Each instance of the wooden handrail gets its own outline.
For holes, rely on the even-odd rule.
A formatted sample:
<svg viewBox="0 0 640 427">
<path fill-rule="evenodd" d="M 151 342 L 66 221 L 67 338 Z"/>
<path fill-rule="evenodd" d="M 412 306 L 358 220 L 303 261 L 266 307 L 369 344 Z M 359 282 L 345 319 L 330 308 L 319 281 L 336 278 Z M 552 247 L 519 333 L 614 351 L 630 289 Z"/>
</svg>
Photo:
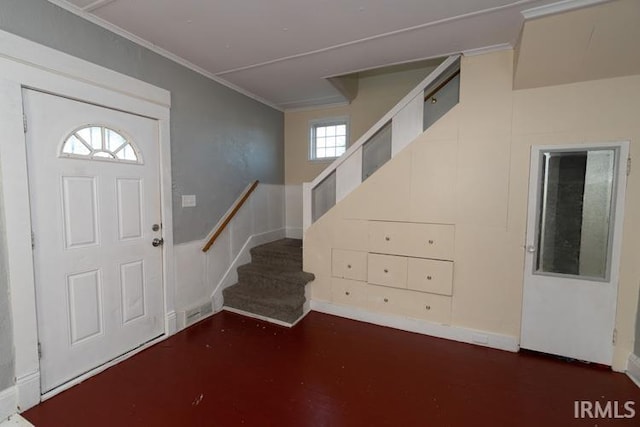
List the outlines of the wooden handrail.
<svg viewBox="0 0 640 427">
<path fill-rule="evenodd" d="M 258 185 L 260 181 L 256 180 L 251 185 L 241 198 L 237 201 L 235 205 L 229 214 L 225 218 L 223 222 L 219 225 L 214 233 L 203 248 L 202 251 L 207 252 L 211 247 L 219 236 L 237 213 Z"/>
<path fill-rule="evenodd" d="M 453 73 L 445 79 L 439 84 L 434 88 L 428 94 L 424 96 L 424 100 L 426 101 L 433 97 L 433 96 L 457 76 L 461 74 L 459 69 Z"/>
</svg>

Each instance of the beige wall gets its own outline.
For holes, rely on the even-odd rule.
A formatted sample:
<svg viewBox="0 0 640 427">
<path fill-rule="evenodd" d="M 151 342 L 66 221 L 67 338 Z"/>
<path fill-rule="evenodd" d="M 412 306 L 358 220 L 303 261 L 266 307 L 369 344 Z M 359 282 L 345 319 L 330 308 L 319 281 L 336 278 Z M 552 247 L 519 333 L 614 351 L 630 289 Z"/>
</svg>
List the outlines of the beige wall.
<svg viewBox="0 0 640 427">
<path fill-rule="evenodd" d="M 367 220 L 384 220 L 455 224 L 455 255 L 451 325 L 475 329 L 518 338 L 520 329 L 530 145 L 620 141 L 631 140 L 631 157 L 640 157 L 640 75 L 519 91 L 512 91 L 513 51 L 504 51 L 485 55 L 462 58 L 461 103 L 312 226 L 305 235 L 305 270 L 317 275 L 312 287 L 313 300 L 336 302 L 331 279 L 331 248 L 367 251 Z M 640 173 L 632 173 L 628 181 L 617 317 L 617 338 L 613 368 L 620 370 L 626 368 L 626 359 L 633 346 L 635 314 L 640 268 Z"/>
<path fill-rule="evenodd" d="M 392 73 L 374 73 L 360 78 L 358 95 L 350 105 L 335 107 L 285 113 L 285 184 L 299 184 L 313 180 L 331 161 L 308 161 L 309 137 L 309 121 L 320 118 L 346 116 L 350 117 L 350 136 L 349 143 L 353 143 L 436 67 L 424 67 Z"/>
</svg>

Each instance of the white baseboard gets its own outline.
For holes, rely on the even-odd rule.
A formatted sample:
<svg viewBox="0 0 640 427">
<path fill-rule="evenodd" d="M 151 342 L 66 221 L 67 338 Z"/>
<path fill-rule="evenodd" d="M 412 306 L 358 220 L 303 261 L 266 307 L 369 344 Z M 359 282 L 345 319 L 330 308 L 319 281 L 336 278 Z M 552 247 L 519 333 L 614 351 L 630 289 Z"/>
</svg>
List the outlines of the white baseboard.
<svg viewBox="0 0 640 427">
<path fill-rule="evenodd" d="M 223 276 L 215 287 L 212 295 L 212 299 L 214 303 L 214 311 L 218 311 L 218 306 L 222 306 L 221 302 L 223 301 L 222 292 L 224 289 L 234 284 L 237 278 L 237 268 L 243 264 L 249 262 L 250 258 L 250 251 L 253 247 L 279 239 L 284 238 L 287 232 L 284 227 L 279 229 L 253 235 L 249 237 L 239 252 L 231 263 Z"/>
<path fill-rule="evenodd" d="M 17 393 L 16 388 L 17 387 L 13 386 L 0 392 L 0 422 L 4 421 L 10 416 L 17 412 Z"/>
<path fill-rule="evenodd" d="M 416 333 L 494 348 L 514 352 L 519 351 L 519 343 L 517 337 L 454 326 L 450 326 L 416 319 L 393 315 L 376 313 L 357 308 L 339 305 L 324 301 L 312 300 L 311 305 L 312 310 L 337 316 Z"/>
<path fill-rule="evenodd" d="M 300 227 L 286 227 L 286 238 L 302 239 L 303 237 L 303 229 Z"/>
<path fill-rule="evenodd" d="M 31 373 L 18 377 L 16 381 L 17 401 L 18 411 L 22 412 L 40 403 L 41 398 L 40 395 L 40 371 L 36 371 Z"/>
<path fill-rule="evenodd" d="M 291 328 L 298 324 L 308 313 L 311 310 L 305 311 L 303 309 L 303 315 L 299 318 L 293 323 L 290 323 L 271 318 L 231 307 L 224 306 L 222 310 L 237 314 L 252 318 L 270 323 L 280 326 Z"/>
<path fill-rule="evenodd" d="M 222 310 L 237 314 L 252 318 L 281 326 L 291 328 L 294 324 L 289 323 L 257 314 L 238 309 L 231 307 L 224 306 Z"/>
<path fill-rule="evenodd" d="M 177 331 L 177 316 L 175 311 L 170 311 L 166 316 L 166 331 L 168 336 L 174 335 Z"/>
<path fill-rule="evenodd" d="M 632 353 L 628 357 L 628 364 L 627 368 L 626 373 L 637 386 L 640 387 L 640 357 Z"/>
</svg>

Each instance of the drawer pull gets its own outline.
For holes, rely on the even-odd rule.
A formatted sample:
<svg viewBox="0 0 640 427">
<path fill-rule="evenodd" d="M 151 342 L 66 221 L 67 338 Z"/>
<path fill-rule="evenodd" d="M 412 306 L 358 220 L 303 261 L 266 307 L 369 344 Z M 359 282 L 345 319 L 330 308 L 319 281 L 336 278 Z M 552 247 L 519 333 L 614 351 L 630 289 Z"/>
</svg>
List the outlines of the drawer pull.
<svg viewBox="0 0 640 427">
<path fill-rule="evenodd" d="M 430 305 L 427 305 L 425 306 L 426 310 L 430 310 L 431 309 Z"/>
<path fill-rule="evenodd" d="M 434 243 L 434 241 L 432 240 L 428 240 L 428 243 L 431 245 L 435 244 Z"/>
<path fill-rule="evenodd" d="M 388 302 L 388 298 L 384 298 L 384 302 L 387 303 Z"/>
<path fill-rule="evenodd" d="M 432 276 L 428 275 L 427 278 L 427 280 L 432 280 Z"/>
<path fill-rule="evenodd" d="M 347 291 L 346 290 L 345 295 L 349 296 L 351 294 L 349 293 L 351 292 Z"/>
<path fill-rule="evenodd" d="M 352 267 L 351 264 L 348 264 L 347 267 L 349 269 L 353 268 Z"/>
<path fill-rule="evenodd" d="M 384 269 L 384 273 L 388 273 L 388 269 Z"/>
<path fill-rule="evenodd" d="M 385 236 L 385 241 L 390 241 L 390 237 L 389 236 Z"/>
</svg>

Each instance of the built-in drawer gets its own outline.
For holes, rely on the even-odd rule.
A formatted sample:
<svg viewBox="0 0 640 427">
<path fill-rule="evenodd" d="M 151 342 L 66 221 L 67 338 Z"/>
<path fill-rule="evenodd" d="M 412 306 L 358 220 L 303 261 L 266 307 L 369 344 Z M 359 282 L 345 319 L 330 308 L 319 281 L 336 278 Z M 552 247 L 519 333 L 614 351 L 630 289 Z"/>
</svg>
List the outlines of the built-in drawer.
<svg viewBox="0 0 640 427">
<path fill-rule="evenodd" d="M 407 285 L 408 289 L 424 292 L 446 295 L 452 295 L 453 271 L 453 262 L 418 258 L 408 258 L 408 270 Z"/>
<path fill-rule="evenodd" d="M 376 221 L 369 221 L 369 252 L 448 260 L 453 260 L 454 254 L 454 225 Z"/>
<path fill-rule="evenodd" d="M 452 304 L 451 297 L 433 294 L 424 293 L 408 290 L 369 285 L 368 291 L 368 303 L 371 310 L 381 312 L 435 322 L 445 324 L 450 324 L 451 318 L 451 310 Z"/>
<path fill-rule="evenodd" d="M 365 252 L 339 249 L 332 249 L 332 276 L 342 278 L 361 281 L 367 281 L 367 253 Z"/>
<path fill-rule="evenodd" d="M 337 278 L 331 278 L 331 299 L 333 303 L 341 305 L 350 306 L 366 309 L 370 309 L 370 301 L 367 290 L 371 286 L 363 282 Z"/>
<path fill-rule="evenodd" d="M 405 257 L 377 254 L 369 253 L 368 256 L 367 278 L 368 282 L 373 284 L 401 288 L 407 288 L 407 258 Z"/>
</svg>

